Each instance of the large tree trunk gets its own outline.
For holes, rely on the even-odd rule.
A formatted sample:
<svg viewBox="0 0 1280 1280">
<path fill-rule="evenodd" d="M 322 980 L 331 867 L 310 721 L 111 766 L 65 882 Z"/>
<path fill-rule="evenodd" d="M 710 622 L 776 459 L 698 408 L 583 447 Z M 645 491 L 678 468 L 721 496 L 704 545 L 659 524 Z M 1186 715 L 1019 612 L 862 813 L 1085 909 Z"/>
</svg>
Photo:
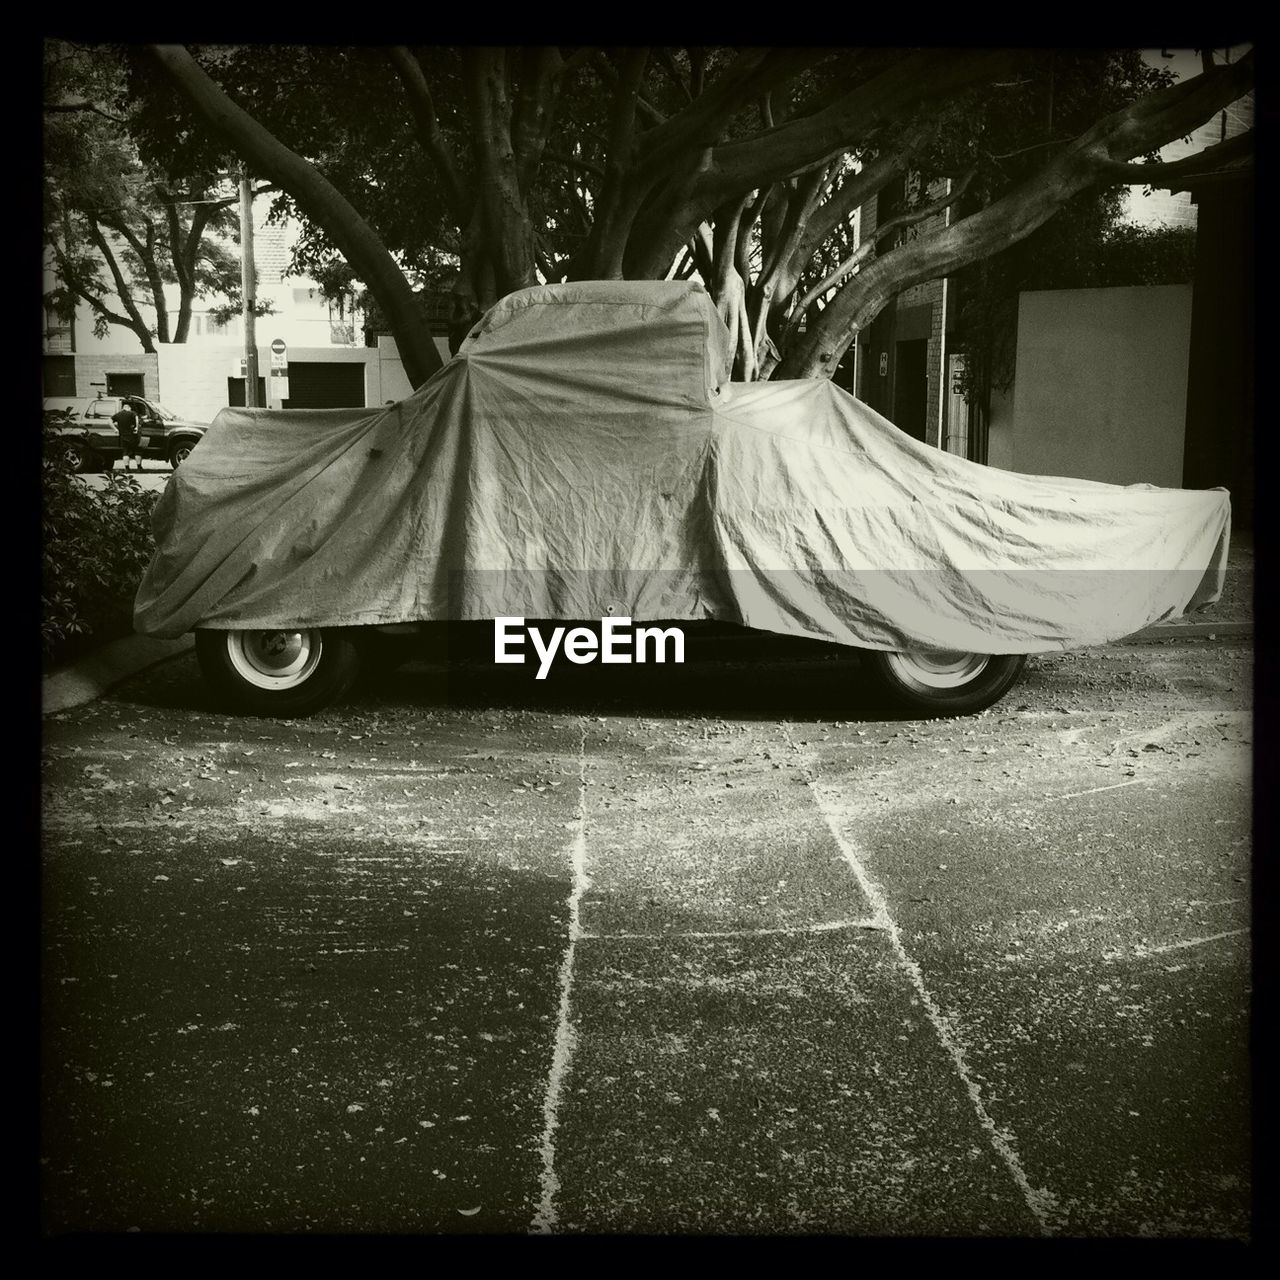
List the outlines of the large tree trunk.
<svg viewBox="0 0 1280 1280">
<path fill-rule="evenodd" d="M 397 263 L 372 228 L 353 207 L 310 163 L 290 150 L 236 104 L 209 77 L 182 46 L 151 45 L 148 50 L 195 112 L 253 167 L 295 198 L 323 229 L 376 298 L 390 325 L 410 384 L 417 388 L 442 366 L 426 316 Z"/>
<path fill-rule="evenodd" d="M 472 113 L 477 171 L 475 183 L 476 214 L 498 297 L 537 284 L 533 231 L 519 181 L 515 151 L 511 136 L 512 109 L 507 86 L 504 51 L 500 49 L 475 49 L 464 54 L 467 88 Z"/>
</svg>

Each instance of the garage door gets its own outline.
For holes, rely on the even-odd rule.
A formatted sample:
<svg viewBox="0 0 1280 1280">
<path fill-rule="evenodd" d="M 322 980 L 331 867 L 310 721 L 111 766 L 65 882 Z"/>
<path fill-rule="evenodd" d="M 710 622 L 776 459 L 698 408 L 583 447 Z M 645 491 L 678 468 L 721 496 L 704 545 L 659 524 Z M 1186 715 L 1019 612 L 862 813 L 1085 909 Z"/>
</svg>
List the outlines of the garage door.
<svg viewBox="0 0 1280 1280">
<path fill-rule="evenodd" d="M 365 363 L 299 362 L 290 359 L 288 369 L 290 398 L 282 402 L 283 409 L 365 407 Z"/>
</svg>

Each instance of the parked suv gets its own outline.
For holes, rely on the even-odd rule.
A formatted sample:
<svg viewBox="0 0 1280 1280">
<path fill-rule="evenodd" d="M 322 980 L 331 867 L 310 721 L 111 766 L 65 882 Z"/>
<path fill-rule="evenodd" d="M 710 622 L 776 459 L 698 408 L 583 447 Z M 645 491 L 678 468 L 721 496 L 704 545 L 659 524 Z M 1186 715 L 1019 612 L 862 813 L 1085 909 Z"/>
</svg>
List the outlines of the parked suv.
<svg viewBox="0 0 1280 1280">
<path fill-rule="evenodd" d="M 135 395 L 95 397 L 57 397 L 44 399 L 44 421 L 55 430 L 55 447 L 70 467 L 79 472 L 109 471 L 122 452 L 119 436 L 112 419 L 126 402 L 133 407 L 139 422 L 141 456 L 146 459 L 165 461 L 177 468 L 204 435 L 208 425 L 183 419 L 160 404 Z"/>
</svg>

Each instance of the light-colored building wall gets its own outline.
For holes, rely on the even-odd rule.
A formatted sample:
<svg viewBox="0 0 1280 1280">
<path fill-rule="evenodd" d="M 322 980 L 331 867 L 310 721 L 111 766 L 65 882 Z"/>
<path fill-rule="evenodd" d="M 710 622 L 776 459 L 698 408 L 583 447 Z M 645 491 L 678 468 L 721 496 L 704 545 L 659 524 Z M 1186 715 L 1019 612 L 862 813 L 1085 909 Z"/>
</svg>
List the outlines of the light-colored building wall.
<svg viewBox="0 0 1280 1280">
<path fill-rule="evenodd" d="M 228 378 L 237 377 L 242 349 L 232 344 L 180 344 L 159 347 L 158 374 L 161 401 L 171 410 L 198 421 L 211 421 L 214 415 L 228 404 Z M 332 363 L 356 363 L 364 366 L 364 405 L 377 407 L 389 400 L 400 400 L 413 393 L 393 338 L 380 337 L 375 348 L 288 347 L 289 361 Z M 259 370 L 268 383 L 268 397 L 272 395 L 270 344 L 258 346 Z M 443 360 L 449 360 L 446 339 L 435 339 Z"/>
<path fill-rule="evenodd" d="M 1191 313 L 1190 285 L 1154 287 L 1048 291 L 1022 294 L 1019 301 L 1016 381 L 1011 396 L 993 404 L 989 428 L 988 463 L 1028 474 L 1068 476 L 1120 484 L 1144 483 L 1181 487 Z"/>
<path fill-rule="evenodd" d="M 347 333 L 341 333 L 337 314 L 309 277 L 288 275 L 296 232 L 290 225 L 267 222 L 268 201 L 260 197 L 254 204 L 254 256 L 257 300 L 271 305 L 274 313 L 257 319 L 256 338 L 266 343 L 279 336 L 292 346 L 339 347 L 363 343 L 362 317 L 347 315 Z M 88 306 L 79 306 L 74 326 L 74 349 L 78 359 L 90 355 L 142 354 L 142 344 L 133 331 L 113 323 L 101 337 L 95 335 L 93 314 Z M 238 314 L 220 326 L 209 313 L 211 307 L 227 302 L 223 297 L 195 299 L 187 345 L 243 343 L 243 328 Z M 154 330 L 157 316 L 144 287 L 132 295 L 145 322 Z M 70 351 L 73 346 L 66 333 L 55 329 L 46 334 L 46 351 Z M 171 331 L 177 324 L 179 294 L 175 285 L 165 289 Z M 56 280 L 47 262 L 44 273 L 44 291 L 53 290 Z M 123 310 L 113 291 L 104 299 L 115 311 Z M 105 263 L 101 275 L 108 278 Z M 229 245 L 237 255 L 239 247 Z"/>
</svg>

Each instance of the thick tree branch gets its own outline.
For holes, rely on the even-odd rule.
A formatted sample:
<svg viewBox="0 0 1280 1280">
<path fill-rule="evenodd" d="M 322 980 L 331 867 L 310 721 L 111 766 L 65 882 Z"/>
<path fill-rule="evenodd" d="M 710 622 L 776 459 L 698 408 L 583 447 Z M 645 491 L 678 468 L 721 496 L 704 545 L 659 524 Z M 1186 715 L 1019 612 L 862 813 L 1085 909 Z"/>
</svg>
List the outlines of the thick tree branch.
<svg viewBox="0 0 1280 1280">
<path fill-rule="evenodd" d="M 124 323 L 137 334 L 146 353 L 154 353 L 155 349 L 152 337 L 133 299 L 129 285 L 124 276 L 114 252 L 97 222 L 90 218 L 87 223 L 90 239 L 107 264 L 119 297 L 128 318 Z"/>
<path fill-rule="evenodd" d="M 45 114 L 91 113 L 119 125 L 128 125 L 127 119 L 115 115 L 94 104 L 87 102 L 45 104 L 43 110 Z"/>
<path fill-rule="evenodd" d="M 806 218 L 796 251 L 797 258 L 807 262 L 840 222 L 844 221 L 908 169 L 922 134 L 914 131 L 903 139 L 901 145 L 865 163 L 857 173 L 847 175 L 840 189 L 818 207 Z"/>
<path fill-rule="evenodd" d="M 1238 162 L 1252 155 L 1254 150 L 1254 130 L 1242 134 L 1213 145 L 1194 155 L 1170 163 L 1128 163 L 1117 161 L 1103 161 L 1099 163 L 1100 172 L 1109 179 L 1127 184 L 1143 184 L 1153 188 L 1174 191 L 1184 190 L 1196 179 L 1238 167 Z"/>
<path fill-rule="evenodd" d="M 64 280 L 67 289 L 77 297 L 89 305 L 93 312 L 107 322 L 135 331 L 135 323 L 130 317 L 110 309 L 99 296 L 90 292 L 77 282 L 73 283 Z M 145 338 L 143 340 L 145 350 Z"/>
<path fill-rule="evenodd" d="M 1102 119 L 1032 177 L 994 203 L 936 233 L 913 240 L 865 265 L 850 283 L 845 284 L 786 356 L 780 370 L 782 377 L 830 376 L 854 334 L 871 321 L 888 300 L 911 285 L 943 276 L 1021 240 L 1037 229 L 1079 192 L 1114 181 L 1115 163 L 1147 152 L 1185 134 L 1247 91 L 1252 79 L 1251 58 L 1228 67 L 1217 68 L 1180 85 L 1159 91 Z"/>
<path fill-rule="evenodd" d="M 170 328 L 163 281 L 156 250 L 156 230 L 150 218 L 142 215 L 145 239 L 141 238 L 122 216 L 111 217 L 99 216 L 95 221 L 122 238 L 136 256 L 143 271 L 156 315 L 156 339 L 163 344 L 170 341 Z"/>
<path fill-rule="evenodd" d="M 368 223 L 316 168 L 281 143 L 234 102 L 209 77 L 182 46 L 148 45 L 148 52 L 200 118 L 256 169 L 294 198 L 324 231 L 378 300 L 391 325 L 411 384 L 418 387 L 442 366 L 426 317 L 399 267 Z"/>
<path fill-rule="evenodd" d="M 710 87 L 670 119 L 646 134 L 642 144 L 642 157 L 645 164 L 655 169 L 670 167 L 692 151 L 720 141 L 725 126 L 733 115 L 784 81 L 815 65 L 829 55 L 828 51 L 807 49 L 750 49 L 741 51 Z M 765 184 L 745 183 L 742 190 Z"/>
<path fill-rule="evenodd" d="M 656 275 L 688 237 L 691 227 L 710 216 L 712 209 L 734 195 L 786 178 L 809 166 L 827 163 L 856 145 L 863 145 L 877 127 L 903 116 L 926 101 L 942 97 L 994 75 L 1020 56 L 1016 50 L 976 51 L 958 54 L 953 50 L 930 50 L 907 55 L 816 114 L 797 118 L 751 138 L 716 146 L 686 194 L 679 198 L 654 199 L 637 226 L 639 241 L 628 253 L 637 275 Z"/>
<path fill-rule="evenodd" d="M 902 228 L 917 224 L 941 212 L 959 200 L 977 175 L 977 169 L 971 169 L 958 181 L 951 184 L 951 188 L 941 196 L 928 204 L 908 210 L 884 223 L 877 226 L 869 238 L 875 244 Z"/>
<path fill-rule="evenodd" d="M 711 229 L 707 223 L 703 223 L 696 230 L 689 243 L 688 247 L 694 259 L 698 271 L 704 282 L 713 278 L 714 272 L 714 260 L 713 239 Z"/>
<path fill-rule="evenodd" d="M 544 151 L 544 158 L 565 166 L 589 173 L 602 179 L 606 173 L 604 167 L 592 161 L 579 157 L 570 156 L 547 147 Z"/>
<path fill-rule="evenodd" d="M 900 215 L 876 227 L 872 234 L 860 243 L 854 251 L 820 282 L 807 291 L 794 307 L 784 337 L 789 337 L 799 325 L 800 320 L 816 300 L 828 292 L 871 255 L 881 241 L 905 227 L 918 224 L 942 211 L 959 200 L 976 175 L 976 170 L 970 170 L 948 193 L 927 205 Z"/>
<path fill-rule="evenodd" d="M 936 99 L 970 86 L 999 72 L 1017 56 L 1015 49 L 958 53 L 954 50 L 929 50 L 909 55 L 864 84 L 846 93 L 829 107 L 811 116 L 798 117 L 760 135 L 715 147 L 712 166 L 704 180 L 706 199 L 715 191 L 748 189 L 784 177 L 809 164 L 827 162 L 867 136 L 872 127 L 900 117 L 922 102 Z"/>
</svg>

